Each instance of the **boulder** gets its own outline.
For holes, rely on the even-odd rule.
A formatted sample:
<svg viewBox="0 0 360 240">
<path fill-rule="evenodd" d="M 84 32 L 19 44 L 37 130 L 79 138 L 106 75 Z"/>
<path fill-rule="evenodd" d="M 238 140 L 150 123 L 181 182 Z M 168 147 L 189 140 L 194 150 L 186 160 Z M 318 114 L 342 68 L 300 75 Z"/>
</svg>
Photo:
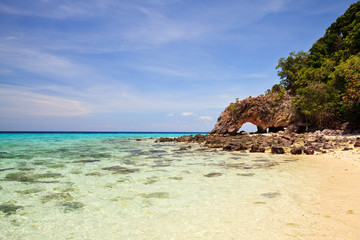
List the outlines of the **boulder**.
<svg viewBox="0 0 360 240">
<path fill-rule="evenodd" d="M 354 147 L 360 147 L 360 138 L 357 138 L 355 142 Z"/>
<path fill-rule="evenodd" d="M 272 146 L 271 149 L 271 153 L 276 154 L 284 154 L 285 152 L 283 148 L 282 147 Z"/>
<path fill-rule="evenodd" d="M 223 150 L 228 151 L 237 151 L 246 150 L 249 148 L 245 146 L 240 143 L 230 143 L 223 147 Z"/>
<path fill-rule="evenodd" d="M 292 141 L 290 137 L 288 136 L 283 136 L 279 139 L 278 143 L 283 146 L 286 147 L 290 147 L 292 143 Z"/>
<path fill-rule="evenodd" d="M 326 143 L 323 145 L 323 149 L 334 149 L 334 146 L 332 144 Z"/>
<path fill-rule="evenodd" d="M 303 150 L 303 148 L 302 147 L 298 147 L 296 148 L 292 148 L 290 152 L 292 153 L 290 154 L 298 155 L 302 154 Z"/>
<path fill-rule="evenodd" d="M 253 153 L 258 152 L 264 153 L 265 152 L 265 148 L 261 148 L 257 145 L 252 145 L 250 151 L 251 152 Z"/>
<path fill-rule="evenodd" d="M 308 155 L 313 155 L 314 153 L 314 149 L 310 148 L 306 148 L 304 151 L 305 154 Z"/>
</svg>

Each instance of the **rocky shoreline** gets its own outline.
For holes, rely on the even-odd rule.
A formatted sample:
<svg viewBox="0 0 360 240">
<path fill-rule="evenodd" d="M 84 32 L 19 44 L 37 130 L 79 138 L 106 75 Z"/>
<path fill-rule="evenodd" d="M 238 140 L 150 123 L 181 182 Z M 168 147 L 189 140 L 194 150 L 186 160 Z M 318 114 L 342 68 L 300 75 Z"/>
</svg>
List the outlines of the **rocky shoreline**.
<svg viewBox="0 0 360 240">
<path fill-rule="evenodd" d="M 197 143 L 204 147 L 197 150 L 200 150 L 208 148 L 218 150 L 229 151 L 254 152 L 263 153 L 267 152 L 275 154 L 292 154 L 297 155 L 304 154 L 308 155 L 319 154 L 336 151 L 347 151 L 359 147 L 360 149 L 360 139 L 359 135 L 353 134 L 352 135 L 344 134 L 339 130 L 326 130 L 299 134 L 297 133 L 290 133 L 288 134 L 282 131 L 276 133 L 256 134 L 251 134 L 244 132 L 235 136 L 229 135 L 210 134 L 204 135 L 199 134 L 194 136 L 193 135 L 174 138 L 167 138 L 162 137 L 156 140 L 156 142 L 168 142 L 191 143 Z M 182 146 L 179 150 L 186 150 L 191 146 Z"/>
</svg>

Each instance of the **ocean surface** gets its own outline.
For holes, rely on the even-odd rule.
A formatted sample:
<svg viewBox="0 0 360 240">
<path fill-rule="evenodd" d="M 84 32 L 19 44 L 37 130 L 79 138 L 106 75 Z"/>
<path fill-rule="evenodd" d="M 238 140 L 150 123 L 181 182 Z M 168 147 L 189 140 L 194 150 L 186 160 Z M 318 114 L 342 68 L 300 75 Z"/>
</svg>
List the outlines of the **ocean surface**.
<svg viewBox="0 0 360 240">
<path fill-rule="evenodd" d="M 179 239 L 306 239 L 306 234 L 310 234 L 313 224 L 306 203 L 316 203 L 316 182 L 307 172 L 307 166 L 292 156 L 285 156 L 257 153 L 225 152 L 201 147 L 197 144 L 177 143 L 156 143 L 158 137 L 175 137 L 191 133 L 0 133 L 0 239 Z M 179 150 L 183 145 L 187 150 Z"/>
</svg>

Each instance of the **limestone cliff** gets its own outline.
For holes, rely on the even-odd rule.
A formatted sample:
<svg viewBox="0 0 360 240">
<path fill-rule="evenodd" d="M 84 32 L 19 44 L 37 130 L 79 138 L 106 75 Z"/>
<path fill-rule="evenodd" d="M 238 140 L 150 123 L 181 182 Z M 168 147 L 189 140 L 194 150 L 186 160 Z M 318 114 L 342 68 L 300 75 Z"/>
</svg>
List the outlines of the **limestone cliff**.
<svg viewBox="0 0 360 240">
<path fill-rule="evenodd" d="M 287 127 L 295 122 L 295 114 L 292 110 L 291 103 L 292 98 L 287 92 L 282 96 L 276 93 L 268 94 L 268 95 L 249 98 L 230 104 L 220 115 L 214 128 L 210 134 L 226 134 L 235 135 L 244 123 L 249 122 L 257 126 L 259 132 L 263 132 L 268 128 L 271 130 L 276 130 Z"/>
</svg>

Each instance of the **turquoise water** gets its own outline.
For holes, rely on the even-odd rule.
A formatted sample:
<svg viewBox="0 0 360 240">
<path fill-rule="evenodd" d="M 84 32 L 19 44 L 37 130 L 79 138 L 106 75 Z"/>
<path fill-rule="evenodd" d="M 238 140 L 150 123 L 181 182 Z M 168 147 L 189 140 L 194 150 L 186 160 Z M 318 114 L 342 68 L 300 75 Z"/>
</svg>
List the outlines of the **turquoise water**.
<svg viewBox="0 0 360 240">
<path fill-rule="evenodd" d="M 291 156 L 277 156 L 265 154 L 229 153 L 203 148 L 197 144 L 174 143 L 155 143 L 156 138 L 163 136 L 175 137 L 185 133 L 113 133 L 79 134 L 73 133 L 61 134 L 57 133 L 47 134 L 7 134 L 0 134 L 0 239 L 262 239 L 269 233 L 276 239 L 292 239 L 301 233 L 301 229 L 306 229 L 310 223 L 298 220 L 305 214 L 301 202 L 313 193 L 312 185 L 303 189 L 304 182 L 310 181 L 303 166 Z M 186 146 L 188 150 L 180 150 L 180 146 Z M 302 192 L 297 191 L 302 186 Z"/>
</svg>

